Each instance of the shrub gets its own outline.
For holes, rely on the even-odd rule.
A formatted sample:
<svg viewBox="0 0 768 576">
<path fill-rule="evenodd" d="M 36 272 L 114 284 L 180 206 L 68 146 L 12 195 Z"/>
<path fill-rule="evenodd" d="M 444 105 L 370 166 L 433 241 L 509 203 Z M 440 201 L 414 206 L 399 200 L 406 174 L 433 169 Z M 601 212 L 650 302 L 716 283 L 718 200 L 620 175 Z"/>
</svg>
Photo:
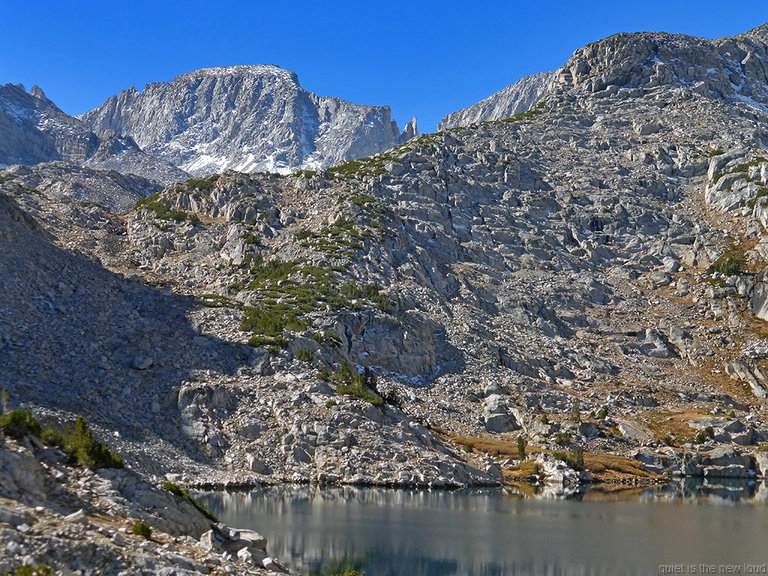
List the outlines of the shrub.
<svg viewBox="0 0 768 576">
<path fill-rule="evenodd" d="M 62 433 L 58 430 L 54 430 L 52 426 L 46 426 L 42 431 L 40 437 L 44 444 L 62 449 L 64 449 L 65 445 L 65 439 Z"/>
<path fill-rule="evenodd" d="M 580 403 L 579 399 L 574 399 L 571 407 L 570 416 L 570 420 L 575 423 L 581 423 L 581 412 Z"/>
<path fill-rule="evenodd" d="M 302 348 L 297 352 L 296 357 L 300 360 L 309 363 L 311 363 L 313 359 L 313 353 L 306 348 Z"/>
<path fill-rule="evenodd" d="M 584 470 L 584 452 L 582 446 L 576 445 L 573 449 L 571 453 L 572 458 L 571 458 L 570 466 L 576 470 Z"/>
<path fill-rule="evenodd" d="M 134 524 L 131 532 L 135 535 L 141 536 L 147 539 L 151 538 L 152 531 L 150 526 L 143 520 L 137 520 Z"/>
<path fill-rule="evenodd" d="M 387 300 L 386 295 L 380 293 L 375 284 L 359 285 L 353 282 L 346 282 L 341 288 L 341 294 L 350 300 L 360 300 L 365 299 L 375 304 L 377 308 L 383 311 L 387 311 Z"/>
<path fill-rule="evenodd" d="M 521 435 L 522 436 L 518 436 L 517 443 L 518 458 L 523 461 L 526 457 L 526 448 L 527 442 L 525 438 Z"/>
<path fill-rule="evenodd" d="M 563 446 L 568 446 L 571 442 L 570 435 L 566 432 L 559 432 L 556 436 L 554 441 L 556 445 Z"/>
<path fill-rule="evenodd" d="M 161 482 L 161 486 L 176 496 L 183 498 L 189 502 L 208 519 L 213 522 L 218 522 L 217 517 L 210 512 L 205 505 L 190 496 L 188 489 L 183 489 L 175 483 L 169 481 Z"/>
<path fill-rule="evenodd" d="M 66 430 L 64 436 L 64 450 L 78 461 L 81 465 L 91 468 L 122 468 L 124 464 L 121 457 L 117 453 L 110 451 L 106 444 L 95 441 L 84 418 L 79 415 L 73 431 Z"/>
<path fill-rule="evenodd" d="M 81 465 L 91 468 L 122 468 L 124 464 L 121 457 L 117 453 L 110 451 L 107 445 L 94 440 L 85 420 L 81 416 L 77 419 L 74 430 L 67 428 L 63 434 L 49 426 L 43 429 L 42 425 L 29 411 L 21 409 L 14 409 L 0 416 L 0 429 L 6 434 L 19 440 L 27 436 L 33 435 L 41 439 L 46 445 L 58 447 Z"/>
<path fill-rule="evenodd" d="M 384 400 L 374 391 L 376 386 L 375 377 L 367 368 L 365 374 L 359 374 L 353 375 L 346 362 L 342 361 L 339 370 L 331 374 L 331 378 L 337 381 L 336 393 L 342 395 L 346 395 L 366 401 L 377 407 L 384 406 Z"/>
<path fill-rule="evenodd" d="M 712 426 L 708 426 L 702 430 L 697 434 L 694 441 L 698 444 L 704 443 L 708 438 L 714 438 L 714 431 Z"/>
<path fill-rule="evenodd" d="M 13 409 L 0 416 L 0 428 L 6 434 L 18 440 L 20 440 L 27 436 L 33 435 L 39 437 L 42 431 L 41 423 L 28 411 L 21 409 Z"/>
<path fill-rule="evenodd" d="M 745 264 L 743 258 L 737 255 L 731 255 L 721 261 L 719 260 L 708 268 L 707 272 L 710 273 L 718 272 L 725 276 L 729 276 L 737 274 L 744 270 Z"/>
<path fill-rule="evenodd" d="M 563 452 L 553 452 L 552 455 L 555 459 L 562 461 L 575 470 L 579 471 L 584 469 L 584 455 L 583 448 L 577 445 L 573 449 L 570 454 Z"/>
<path fill-rule="evenodd" d="M 139 200 L 136 204 L 134 208 L 138 210 L 140 208 L 145 208 L 155 213 L 155 218 L 162 220 L 173 220 L 178 222 L 182 222 L 188 218 L 187 212 L 173 209 L 170 203 L 167 199 L 160 198 L 160 193 L 156 193 Z"/>
<path fill-rule="evenodd" d="M 597 414 L 597 418 L 601 420 L 604 420 L 608 415 L 608 407 L 604 405 L 601 408 Z"/>
<path fill-rule="evenodd" d="M 189 179 L 184 183 L 190 188 L 194 188 L 202 190 L 209 190 L 216 183 L 219 178 L 219 175 L 212 175 L 206 178 L 193 178 Z"/>
<path fill-rule="evenodd" d="M 248 231 L 244 231 L 239 238 L 243 240 L 244 244 L 251 245 L 260 245 L 260 238 L 255 233 Z"/>
</svg>

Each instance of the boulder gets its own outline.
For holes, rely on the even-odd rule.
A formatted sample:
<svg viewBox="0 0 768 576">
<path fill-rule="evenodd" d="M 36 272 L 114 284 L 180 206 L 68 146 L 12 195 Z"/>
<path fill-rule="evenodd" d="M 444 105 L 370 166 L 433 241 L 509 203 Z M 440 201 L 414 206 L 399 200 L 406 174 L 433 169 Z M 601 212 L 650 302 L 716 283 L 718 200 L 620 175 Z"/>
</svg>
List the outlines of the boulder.
<svg viewBox="0 0 768 576">
<path fill-rule="evenodd" d="M 485 401 L 483 405 L 483 418 L 486 430 L 490 432 L 501 433 L 518 429 L 519 427 L 514 417 L 509 411 L 507 406 L 505 397 L 498 394 L 491 394 Z"/>
<path fill-rule="evenodd" d="M 543 474 L 547 483 L 566 485 L 574 485 L 592 482 L 592 475 L 587 471 L 576 471 L 565 462 L 557 459 L 549 453 L 543 453 L 536 456 L 536 461 L 540 466 Z"/>
</svg>

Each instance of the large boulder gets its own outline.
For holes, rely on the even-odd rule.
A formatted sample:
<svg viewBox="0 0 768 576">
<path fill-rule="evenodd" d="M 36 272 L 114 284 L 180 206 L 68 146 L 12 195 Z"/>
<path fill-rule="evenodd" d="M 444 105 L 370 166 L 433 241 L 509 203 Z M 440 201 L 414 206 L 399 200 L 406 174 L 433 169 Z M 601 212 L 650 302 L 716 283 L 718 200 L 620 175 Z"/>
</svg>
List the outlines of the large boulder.
<svg viewBox="0 0 768 576">
<path fill-rule="evenodd" d="M 509 411 L 505 397 L 498 394 L 492 394 L 484 401 L 483 408 L 483 419 L 486 430 L 490 432 L 501 433 L 518 429 L 519 427 L 514 417 Z"/>
</svg>

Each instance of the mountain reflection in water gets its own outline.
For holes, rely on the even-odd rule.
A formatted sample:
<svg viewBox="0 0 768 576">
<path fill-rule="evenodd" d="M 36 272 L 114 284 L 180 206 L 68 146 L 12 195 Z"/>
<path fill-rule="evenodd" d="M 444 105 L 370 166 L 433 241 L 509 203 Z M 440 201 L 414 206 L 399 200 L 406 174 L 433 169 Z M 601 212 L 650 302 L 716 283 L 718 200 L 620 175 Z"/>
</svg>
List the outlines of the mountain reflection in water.
<svg viewBox="0 0 768 576">
<path fill-rule="evenodd" d="M 300 573 L 329 575 L 353 568 L 372 576 L 470 576 L 521 575 L 563 576 L 660 574 L 661 565 L 739 565 L 768 563 L 768 546 L 764 545 L 768 527 L 768 484 L 751 482 L 723 481 L 717 483 L 687 480 L 664 487 L 636 491 L 626 500 L 611 491 L 591 491 L 576 494 L 548 489 L 539 492 L 540 498 L 523 498 L 501 490 L 446 492 L 342 487 L 276 486 L 245 493 L 208 492 L 197 495 L 226 525 L 256 529 L 268 538 L 268 552 Z"/>
</svg>

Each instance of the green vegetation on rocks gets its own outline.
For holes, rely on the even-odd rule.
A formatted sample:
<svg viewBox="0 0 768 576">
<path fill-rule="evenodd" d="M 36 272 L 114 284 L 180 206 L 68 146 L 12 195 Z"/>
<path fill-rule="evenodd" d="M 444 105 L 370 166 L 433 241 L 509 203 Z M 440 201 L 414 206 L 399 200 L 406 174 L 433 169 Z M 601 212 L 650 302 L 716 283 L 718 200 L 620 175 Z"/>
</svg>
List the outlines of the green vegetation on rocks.
<svg viewBox="0 0 768 576">
<path fill-rule="evenodd" d="M 12 409 L 0 415 L 0 431 L 9 436 L 19 440 L 27 436 L 34 436 L 41 439 L 46 445 L 58 447 L 80 465 L 93 469 L 102 468 L 122 468 L 124 464 L 121 457 L 116 453 L 110 450 L 106 444 L 95 441 L 86 422 L 82 417 L 78 417 L 74 428 L 67 427 L 64 432 L 56 431 L 50 426 L 43 428 L 40 422 L 29 411 L 21 409 Z"/>
<path fill-rule="evenodd" d="M 152 530 L 150 526 L 143 520 L 137 520 L 134 524 L 132 530 L 132 534 L 140 536 L 148 540 L 150 539 L 152 534 Z"/>
<path fill-rule="evenodd" d="M 188 179 L 185 183 L 188 188 L 194 188 L 200 190 L 208 190 L 212 188 L 219 178 L 219 174 L 215 174 L 205 178 L 194 178 Z"/>
<path fill-rule="evenodd" d="M 15 569 L 14 575 L 17 576 L 52 576 L 54 573 L 53 569 L 49 566 L 45 564 L 34 566 L 27 564 L 25 564 Z M 11 576 L 11 573 L 5 572 L 5 576 Z"/>
<path fill-rule="evenodd" d="M 173 209 L 168 200 L 160 197 L 160 191 L 138 201 L 134 207 L 135 210 L 144 209 L 154 212 L 156 219 L 163 220 L 172 220 L 178 222 L 188 221 L 194 225 L 199 224 L 200 220 L 196 215 L 192 215 L 180 210 Z"/>
<path fill-rule="evenodd" d="M 175 483 L 168 481 L 164 481 L 161 485 L 164 489 L 179 497 L 183 498 L 189 502 L 208 519 L 213 522 L 218 522 L 218 518 L 209 511 L 205 505 L 190 496 L 188 489 L 183 489 Z"/>
<path fill-rule="evenodd" d="M 344 255 L 350 255 L 349 249 L 360 250 L 364 247 L 363 241 L 365 237 L 370 236 L 370 231 L 359 231 L 352 222 L 342 215 L 335 222 L 316 233 L 306 230 L 301 230 L 295 237 L 302 247 L 313 248 L 336 257 L 340 257 Z"/>
<path fill-rule="evenodd" d="M 240 326 L 240 330 L 254 333 L 248 342 L 254 346 L 271 346 L 284 347 L 287 343 L 285 331 L 303 332 L 311 326 L 310 313 L 330 307 L 335 309 L 360 310 L 371 307 L 387 311 L 387 298 L 372 284 L 362 286 L 350 281 L 342 285 L 336 276 L 339 269 L 307 264 L 304 259 L 282 261 L 278 260 L 264 261 L 259 254 L 253 260 L 245 278 L 229 287 L 232 291 L 245 289 L 253 293 L 251 299 L 259 302 L 251 305 L 243 305 L 228 297 L 208 294 L 201 296 L 205 305 L 215 307 L 242 307 L 244 313 Z M 318 343 L 328 342 L 333 345 L 340 342 L 338 336 L 327 332 L 313 334 Z"/>
<path fill-rule="evenodd" d="M 384 400 L 375 392 L 376 386 L 375 376 L 367 369 L 364 374 L 353 374 L 346 362 L 342 362 L 339 369 L 330 375 L 331 379 L 337 382 L 336 390 L 338 394 L 345 395 L 368 402 L 375 406 L 380 407 L 384 405 Z"/>
</svg>

